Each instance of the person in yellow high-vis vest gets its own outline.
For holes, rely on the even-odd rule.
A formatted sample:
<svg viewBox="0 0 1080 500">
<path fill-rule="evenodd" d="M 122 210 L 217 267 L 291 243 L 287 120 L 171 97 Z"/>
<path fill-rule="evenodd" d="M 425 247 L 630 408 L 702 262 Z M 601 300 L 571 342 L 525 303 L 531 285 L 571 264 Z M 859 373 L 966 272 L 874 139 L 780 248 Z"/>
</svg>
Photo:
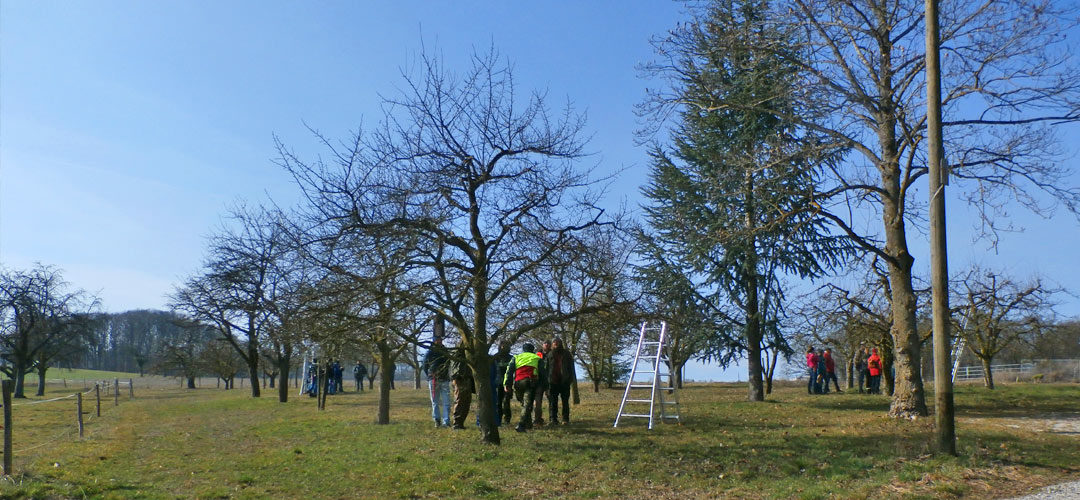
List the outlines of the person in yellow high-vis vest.
<svg viewBox="0 0 1080 500">
<path fill-rule="evenodd" d="M 537 386 L 539 382 L 539 374 L 540 357 L 534 353 L 535 347 L 530 343 L 524 343 L 523 352 L 514 356 L 507 368 L 503 381 L 506 390 L 513 389 L 517 399 L 522 405 L 522 412 L 519 422 L 515 428 L 516 432 L 524 432 L 533 426 L 532 420 L 533 408 Z"/>
</svg>

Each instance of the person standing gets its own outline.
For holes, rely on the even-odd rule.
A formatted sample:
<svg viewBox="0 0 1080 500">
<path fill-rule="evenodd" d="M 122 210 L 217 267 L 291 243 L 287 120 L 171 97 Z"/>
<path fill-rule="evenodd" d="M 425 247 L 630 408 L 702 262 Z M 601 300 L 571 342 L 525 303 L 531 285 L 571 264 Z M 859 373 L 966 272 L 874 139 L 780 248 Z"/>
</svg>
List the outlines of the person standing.
<svg viewBox="0 0 1080 500">
<path fill-rule="evenodd" d="M 359 360 L 358 360 L 353 368 L 353 372 L 356 385 L 356 390 L 359 392 L 363 392 L 363 378 L 366 376 L 367 372 L 366 366 Z"/>
<path fill-rule="evenodd" d="M 573 358 L 569 350 L 565 348 L 563 341 L 560 337 L 555 337 L 552 341 L 550 350 L 544 360 L 546 366 L 548 386 L 549 417 L 550 425 L 554 426 L 559 424 L 558 413 L 560 399 L 562 404 L 562 425 L 569 425 L 569 416 L 570 410 L 569 401 L 571 386 L 576 379 L 576 371 Z"/>
<path fill-rule="evenodd" d="M 538 368 L 539 376 L 536 389 L 534 413 L 534 422 L 536 426 L 542 426 L 546 424 L 542 417 L 543 413 L 542 407 L 544 399 L 548 386 L 546 363 L 545 358 L 550 351 L 550 342 L 544 341 L 542 344 L 542 349 L 536 352 L 540 359 Z"/>
<path fill-rule="evenodd" d="M 499 344 L 498 350 L 492 360 L 492 365 L 496 375 L 494 385 L 496 388 L 496 414 L 499 418 L 500 422 L 504 424 L 509 424 L 511 420 L 511 407 L 510 403 L 513 396 L 512 390 L 508 391 L 502 382 L 504 376 L 512 358 L 510 354 L 511 343 L 505 340 Z"/>
<path fill-rule="evenodd" d="M 825 349 L 823 353 L 826 373 L 824 384 L 827 389 L 830 379 L 833 383 L 837 393 L 842 393 L 837 378 L 835 368 L 835 362 L 831 355 L 831 350 Z"/>
<path fill-rule="evenodd" d="M 858 385 L 858 390 L 860 394 L 864 393 L 864 383 L 868 390 L 869 387 L 869 375 L 867 366 L 867 362 L 869 355 L 868 349 L 862 346 L 858 351 L 855 357 L 853 369 L 857 379 Z"/>
<path fill-rule="evenodd" d="M 332 368 L 332 372 L 337 392 L 344 392 L 343 381 L 343 369 L 340 362 L 338 360 L 334 360 Z"/>
<path fill-rule="evenodd" d="M 867 362 L 867 364 L 869 375 L 869 394 L 880 394 L 880 380 L 882 369 L 881 359 L 877 352 L 877 348 L 873 348 Z"/>
<path fill-rule="evenodd" d="M 806 361 L 808 372 L 808 394 L 815 394 L 820 392 L 817 383 L 817 357 L 813 346 L 810 346 L 806 354 Z"/>
<path fill-rule="evenodd" d="M 459 347 L 453 355 L 450 361 L 450 374 L 453 390 L 453 430 L 460 430 L 465 429 L 464 423 L 470 410 L 472 395 L 475 391 L 473 374 L 465 356 L 464 349 Z"/>
<path fill-rule="evenodd" d="M 816 373 L 817 375 L 815 388 L 817 394 L 828 394 L 829 390 L 828 385 L 826 369 L 826 365 L 823 352 L 825 350 L 819 350 L 815 356 L 816 364 Z"/>
<path fill-rule="evenodd" d="M 519 432 L 525 432 L 533 427 L 532 419 L 533 415 L 533 408 L 539 376 L 540 357 L 534 353 L 534 346 L 530 343 L 524 343 L 523 352 L 513 357 L 510 362 L 505 373 L 503 383 L 507 391 L 512 389 L 522 407 L 522 413 L 515 430 Z"/>
<path fill-rule="evenodd" d="M 450 382 L 448 362 L 448 354 L 442 340 L 441 336 L 436 336 L 433 341 L 431 346 L 425 354 L 422 364 L 423 370 L 429 381 L 429 385 L 432 408 L 432 416 L 437 427 L 451 425 L 450 418 Z"/>
</svg>

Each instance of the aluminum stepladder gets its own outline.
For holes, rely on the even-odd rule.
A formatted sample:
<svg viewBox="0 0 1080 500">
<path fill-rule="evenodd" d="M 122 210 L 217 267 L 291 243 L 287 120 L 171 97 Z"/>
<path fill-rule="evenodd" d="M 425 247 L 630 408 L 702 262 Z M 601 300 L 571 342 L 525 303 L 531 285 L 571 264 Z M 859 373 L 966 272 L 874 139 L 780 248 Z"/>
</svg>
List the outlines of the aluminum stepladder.
<svg viewBox="0 0 1080 500">
<path fill-rule="evenodd" d="M 648 429 L 652 429 L 656 420 L 657 403 L 659 403 L 659 419 L 662 423 L 666 420 L 680 421 L 678 398 L 671 371 L 671 363 L 665 352 L 667 328 L 666 322 L 661 322 L 659 326 L 650 327 L 647 321 L 642 323 L 638 344 L 629 379 L 613 426 L 617 428 L 622 417 L 648 418 Z M 648 413 L 632 412 L 627 408 L 628 402 L 638 408 L 648 405 Z M 643 369 L 639 364 L 645 364 Z"/>
<path fill-rule="evenodd" d="M 963 334 L 956 336 L 955 342 L 952 346 L 951 353 L 951 359 L 953 363 L 951 375 L 951 379 L 952 383 L 955 383 L 955 379 L 966 344 L 966 340 Z M 961 331 L 966 330 L 968 322 L 966 315 L 961 326 Z"/>
</svg>

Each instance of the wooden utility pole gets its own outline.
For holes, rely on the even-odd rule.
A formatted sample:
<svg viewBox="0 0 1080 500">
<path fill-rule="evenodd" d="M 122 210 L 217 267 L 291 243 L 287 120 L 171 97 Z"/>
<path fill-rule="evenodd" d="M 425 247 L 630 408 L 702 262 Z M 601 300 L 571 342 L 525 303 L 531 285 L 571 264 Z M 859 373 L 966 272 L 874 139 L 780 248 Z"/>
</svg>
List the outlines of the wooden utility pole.
<svg viewBox="0 0 1080 500">
<path fill-rule="evenodd" d="M 927 122 L 930 202 L 929 206 L 932 300 L 935 406 L 936 432 L 939 453 L 956 455 L 955 423 L 950 353 L 948 282 L 945 201 L 946 172 L 943 167 L 944 157 L 941 114 L 940 47 L 938 12 L 938 0 L 925 0 L 927 100 Z"/>
</svg>

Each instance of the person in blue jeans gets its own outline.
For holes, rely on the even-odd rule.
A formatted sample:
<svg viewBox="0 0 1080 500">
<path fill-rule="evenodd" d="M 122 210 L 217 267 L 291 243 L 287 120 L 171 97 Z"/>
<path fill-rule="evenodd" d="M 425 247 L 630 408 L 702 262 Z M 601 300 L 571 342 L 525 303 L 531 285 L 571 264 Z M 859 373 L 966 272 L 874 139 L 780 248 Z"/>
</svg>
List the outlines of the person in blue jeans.
<svg viewBox="0 0 1080 500">
<path fill-rule="evenodd" d="M 436 336 L 433 341 L 431 346 L 425 354 L 423 361 L 423 370 L 428 377 L 431 402 L 432 406 L 432 416 L 437 427 L 451 425 L 450 388 L 450 381 L 448 351 L 443 345 L 442 336 Z"/>
<path fill-rule="evenodd" d="M 815 353 L 813 346 L 810 346 L 806 354 L 806 360 L 808 372 L 808 394 L 815 394 L 820 392 L 820 390 L 815 390 L 817 386 L 817 356 Z"/>
<path fill-rule="evenodd" d="M 815 356 L 816 364 L 816 378 L 815 393 L 822 394 L 828 394 L 829 392 L 827 373 L 827 367 L 823 351 L 819 351 Z"/>
</svg>

